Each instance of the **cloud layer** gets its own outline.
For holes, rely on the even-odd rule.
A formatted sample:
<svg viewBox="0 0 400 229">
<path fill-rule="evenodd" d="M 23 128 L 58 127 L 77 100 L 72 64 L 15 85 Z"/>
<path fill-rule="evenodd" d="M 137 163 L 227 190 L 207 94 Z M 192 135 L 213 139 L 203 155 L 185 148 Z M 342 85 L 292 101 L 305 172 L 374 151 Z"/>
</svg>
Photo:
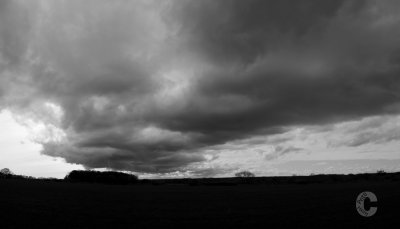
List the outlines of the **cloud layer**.
<svg viewBox="0 0 400 229">
<path fill-rule="evenodd" d="M 400 4 L 396 1 L 266 1 L 262 0 L 198 1 L 100 1 L 43 1 L 31 2 L 6 0 L 0 3 L 0 107 L 11 110 L 22 119 L 43 124 L 46 135 L 38 140 L 44 146 L 43 153 L 52 156 L 65 158 L 67 162 L 81 164 L 90 168 L 104 167 L 150 173 L 160 173 L 184 170 L 190 165 L 214 159 L 206 153 L 210 147 L 225 145 L 237 140 L 285 132 L 293 126 L 306 125 L 323 125 L 367 117 L 398 113 L 400 98 L 400 44 L 398 40 L 400 33 Z M 277 146 L 276 155 L 302 150 L 301 148 Z M 369 136 L 359 136 L 360 141 L 379 135 Z"/>
</svg>

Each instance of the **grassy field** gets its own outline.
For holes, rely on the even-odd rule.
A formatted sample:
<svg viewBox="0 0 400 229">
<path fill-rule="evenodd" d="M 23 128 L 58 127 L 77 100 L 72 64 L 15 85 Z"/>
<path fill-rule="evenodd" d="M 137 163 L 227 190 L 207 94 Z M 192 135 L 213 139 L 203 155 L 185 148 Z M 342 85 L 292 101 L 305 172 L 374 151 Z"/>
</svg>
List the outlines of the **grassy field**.
<svg viewBox="0 0 400 229">
<path fill-rule="evenodd" d="M 343 225 L 358 228 L 375 228 L 379 226 L 400 225 L 400 181 L 365 181 L 333 183 L 295 184 L 242 184 L 229 186 L 219 185 L 208 186 L 204 185 L 171 184 L 157 185 L 148 184 L 126 185 L 114 185 L 60 182 L 52 181 L 0 179 L 0 228 L 134 228 L 174 227 L 175 226 L 200 227 L 213 225 L 226 227 L 267 228 L 283 226 L 296 228 L 310 226 L 337 227 Z M 360 217 L 355 208 L 355 201 L 358 194 L 366 190 L 374 192 L 378 198 L 378 213 L 370 218 Z"/>
</svg>

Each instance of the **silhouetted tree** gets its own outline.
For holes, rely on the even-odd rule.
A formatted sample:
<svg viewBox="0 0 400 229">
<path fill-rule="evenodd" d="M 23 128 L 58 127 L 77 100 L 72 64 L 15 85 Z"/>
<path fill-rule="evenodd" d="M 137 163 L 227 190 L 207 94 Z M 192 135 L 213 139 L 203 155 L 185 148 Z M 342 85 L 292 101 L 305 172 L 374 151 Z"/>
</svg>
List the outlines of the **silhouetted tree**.
<svg viewBox="0 0 400 229">
<path fill-rule="evenodd" d="M 245 178 L 250 177 L 255 177 L 255 173 L 254 175 L 252 172 L 248 171 L 242 171 L 234 174 L 236 175 L 234 176 L 239 177 Z"/>
<path fill-rule="evenodd" d="M 135 183 L 138 181 L 138 177 L 136 175 L 119 172 L 109 171 L 102 172 L 98 171 L 82 170 L 72 170 L 64 179 L 66 180 L 76 182 L 89 182 L 96 183 L 119 184 L 130 184 Z"/>
</svg>

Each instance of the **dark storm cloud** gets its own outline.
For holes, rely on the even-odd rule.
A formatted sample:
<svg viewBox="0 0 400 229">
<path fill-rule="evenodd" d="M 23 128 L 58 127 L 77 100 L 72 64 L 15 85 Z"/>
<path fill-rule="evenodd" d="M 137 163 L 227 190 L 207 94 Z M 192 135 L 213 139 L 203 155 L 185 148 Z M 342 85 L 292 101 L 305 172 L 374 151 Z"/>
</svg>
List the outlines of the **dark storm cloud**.
<svg viewBox="0 0 400 229">
<path fill-rule="evenodd" d="M 17 65 L 23 57 L 25 51 L 27 47 L 27 43 L 29 38 L 27 36 L 31 29 L 29 25 L 30 21 L 33 20 L 32 14 L 27 7 L 21 5 L 10 0 L 5 0 L 0 2 L 0 66 L 3 70 L 7 64 L 7 67 L 9 67 Z"/>
<path fill-rule="evenodd" d="M 8 1 L 0 3 L 0 63 L 2 106 L 36 121 L 45 122 L 49 136 L 42 141 L 44 154 L 65 158 L 67 162 L 82 164 L 89 168 L 107 167 L 124 170 L 158 173 L 184 170 L 192 163 L 207 161 L 205 153 L 208 147 L 231 142 L 235 140 L 284 132 L 294 125 L 315 125 L 333 123 L 375 115 L 398 113 L 400 81 L 399 74 L 400 47 L 398 40 L 400 33 L 399 3 L 395 1 L 239 1 L 138 1 L 44 1 L 29 6 L 23 1 Z M 280 155 L 301 150 L 296 148 L 278 149 Z M 34 13 L 27 13 L 25 9 L 34 9 Z"/>
<path fill-rule="evenodd" d="M 287 2 L 282 1 L 278 4 L 273 4 L 269 1 L 259 2 L 234 2 L 210 3 L 189 4 L 178 17 L 183 22 L 181 30 L 181 34 L 189 34 L 189 49 L 195 49 L 207 64 L 201 78 L 197 80 L 196 92 L 190 99 L 190 105 L 183 111 L 166 117 L 161 123 L 170 129 L 194 131 L 206 134 L 212 133 L 213 138 L 222 141 L 243 136 L 274 127 L 278 132 L 281 126 L 300 124 L 317 124 L 390 112 L 399 99 L 399 70 L 398 63 L 393 59 L 399 51 L 397 43 L 393 37 L 393 31 L 387 31 L 388 27 L 397 29 L 394 33 L 398 34 L 398 23 L 385 25 L 383 15 L 368 15 L 374 6 L 387 14 L 388 6 L 365 5 L 358 2 L 347 2 L 343 4 L 337 1 L 327 3 L 318 1 L 305 4 L 301 2 L 284 7 Z M 380 19 L 384 25 L 372 25 Z M 284 14 L 286 20 L 281 20 Z"/>
<path fill-rule="evenodd" d="M 173 7 L 172 14 L 182 27 L 181 33 L 189 38 L 190 47 L 205 55 L 208 60 L 220 64 L 231 64 L 232 61 L 237 61 L 237 65 L 243 65 L 251 63 L 255 61 L 257 57 L 263 56 L 269 51 L 278 49 L 292 38 L 298 39 L 313 29 L 319 29 L 325 25 L 337 12 L 343 5 L 343 1 L 325 1 L 323 2 L 314 0 L 303 2 L 295 2 L 287 0 L 279 1 L 261 1 L 257 0 L 243 1 L 232 0 L 222 1 L 217 1 L 207 0 L 205 1 L 183 1 Z"/>
</svg>

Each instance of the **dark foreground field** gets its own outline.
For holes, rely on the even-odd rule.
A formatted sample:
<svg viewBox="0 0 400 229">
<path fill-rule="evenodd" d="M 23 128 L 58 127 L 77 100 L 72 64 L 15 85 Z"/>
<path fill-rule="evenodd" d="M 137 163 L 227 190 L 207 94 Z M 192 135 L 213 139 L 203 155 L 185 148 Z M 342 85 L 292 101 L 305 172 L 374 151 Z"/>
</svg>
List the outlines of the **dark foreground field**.
<svg viewBox="0 0 400 229">
<path fill-rule="evenodd" d="M 232 228 L 268 228 L 282 226 L 297 228 L 301 227 L 318 226 L 329 227 L 350 226 L 354 228 L 373 228 L 400 225 L 400 181 L 368 181 L 325 183 L 305 184 L 241 184 L 229 186 L 221 185 L 197 185 L 175 184 L 153 185 L 155 184 L 114 185 L 58 182 L 52 181 L 0 179 L 0 228 L 167 228 L 180 226 L 188 228 L 210 226 L 214 225 Z M 369 190 L 375 193 L 378 199 L 378 209 L 377 214 L 369 218 L 361 217 L 355 209 L 355 201 L 358 193 Z"/>
</svg>

